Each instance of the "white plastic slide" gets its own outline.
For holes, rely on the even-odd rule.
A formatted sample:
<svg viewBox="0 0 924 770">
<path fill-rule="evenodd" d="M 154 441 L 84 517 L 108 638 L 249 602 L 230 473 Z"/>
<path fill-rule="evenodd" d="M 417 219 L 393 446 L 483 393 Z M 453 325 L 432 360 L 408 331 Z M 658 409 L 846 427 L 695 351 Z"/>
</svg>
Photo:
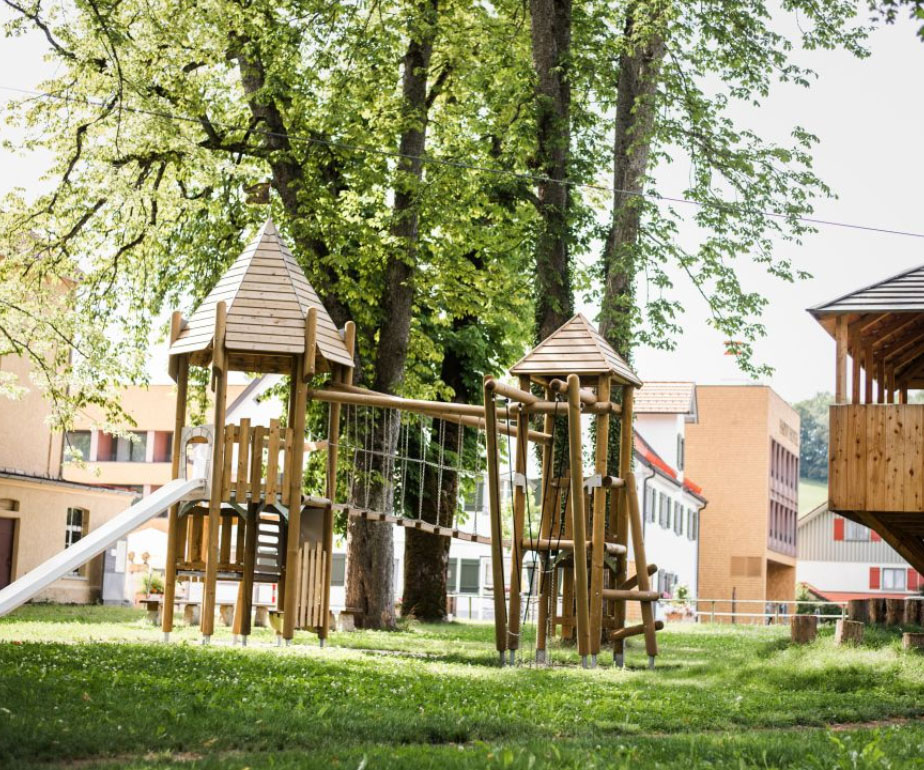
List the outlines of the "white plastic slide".
<svg viewBox="0 0 924 770">
<path fill-rule="evenodd" d="M 166 484 L 156 491 L 95 529 L 72 546 L 59 553 L 0 591 L 0 616 L 4 616 L 27 601 L 54 581 L 72 572 L 141 525 L 197 491 L 205 489 L 206 479 L 196 478 L 191 480 L 177 479 Z"/>
</svg>

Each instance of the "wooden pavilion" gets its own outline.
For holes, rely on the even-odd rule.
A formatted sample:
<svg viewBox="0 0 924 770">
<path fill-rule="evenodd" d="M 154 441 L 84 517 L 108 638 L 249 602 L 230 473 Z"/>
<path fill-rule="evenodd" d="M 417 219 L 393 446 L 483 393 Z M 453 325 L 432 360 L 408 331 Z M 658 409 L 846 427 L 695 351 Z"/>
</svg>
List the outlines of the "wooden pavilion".
<svg viewBox="0 0 924 770">
<path fill-rule="evenodd" d="M 808 310 L 836 341 L 835 403 L 830 410 L 829 471 L 829 508 L 874 530 L 919 571 L 924 571 L 924 404 L 908 404 L 908 391 L 924 388 L 924 266 L 912 269 Z"/>
</svg>

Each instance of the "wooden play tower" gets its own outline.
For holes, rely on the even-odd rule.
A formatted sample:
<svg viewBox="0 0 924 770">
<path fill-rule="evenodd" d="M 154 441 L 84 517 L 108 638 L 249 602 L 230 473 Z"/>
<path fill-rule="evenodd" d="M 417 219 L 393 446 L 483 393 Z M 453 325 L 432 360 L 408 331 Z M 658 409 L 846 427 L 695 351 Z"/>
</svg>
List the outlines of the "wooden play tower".
<svg viewBox="0 0 924 770">
<path fill-rule="evenodd" d="M 510 369 L 518 379 L 518 388 L 506 385 L 487 375 L 484 382 L 489 500 L 492 524 L 492 552 L 496 642 L 502 664 L 507 649 L 512 663 L 520 646 L 523 553 L 535 551 L 542 562 L 537 637 L 537 662 L 545 662 L 548 632 L 560 627 L 562 639 L 576 639 L 583 666 L 595 665 L 605 636 L 612 642 L 616 664 L 624 663 L 624 639 L 643 633 L 651 666 L 658 651 L 653 607 L 659 596 L 650 587 L 649 578 L 656 568 L 647 564 L 636 484 L 632 466 L 634 389 L 642 385 L 638 377 L 583 316 L 577 314 Z M 505 586 L 498 435 L 495 425 L 498 399 L 505 399 L 506 410 L 516 414 L 518 438 L 514 460 L 512 552 L 509 581 Z M 544 417 L 543 435 L 554 436 L 558 416 L 567 419 L 567 445 L 557 457 L 555 440 L 542 444 L 539 531 L 525 531 L 529 503 L 526 476 L 529 453 L 529 419 L 536 414 Z M 594 420 L 596 445 L 593 474 L 584 476 L 582 415 Z M 608 466 L 607 453 L 611 420 L 620 422 L 620 466 L 615 475 Z M 640 602 L 642 624 L 626 627 L 627 602 Z M 635 574 L 629 575 L 630 534 Z M 614 390 L 622 390 L 621 404 L 611 401 Z M 532 392 L 533 386 L 542 392 L 541 397 Z"/>
<path fill-rule="evenodd" d="M 924 267 L 918 267 L 813 308 L 809 311 L 835 340 L 835 404 L 830 407 L 829 467 L 829 509 L 876 531 L 919 572 L 924 572 L 924 403 L 909 403 L 908 390 L 924 390 Z"/>
<path fill-rule="evenodd" d="M 327 372 L 334 382 L 351 382 L 355 331 L 351 321 L 338 331 L 272 222 L 268 221 L 213 288 L 187 322 L 174 312 L 171 331 L 170 372 L 177 383 L 175 438 L 172 457 L 174 478 L 187 475 L 187 447 L 207 443 L 207 488 L 201 499 L 188 500 L 170 508 L 163 620 L 164 635 L 171 633 L 177 580 L 198 579 L 204 583 L 200 630 L 206 643 L 213 634 L 217 580 L 235 580 L 240 584 L 234 630 L 245 644 L 250 631 L 251 606 L 254 582 L 278 583 L 278 606 L 282 611 L 282 638 L 290 642 L 296 627 L 317 631 L 323 645 L 329 630 L 329 591 L 333 537 L 333 492 L 337 459 L 336 440 L 329 445 L 327 497 L 314 498 L 303 495 L 303 468 L 308 382 L 316 373 Z M 231 371 L 289 374 L 288 416 L 285 425 L 251 426 L 248 419 L 226 426 L 227 377 Z M 186 426 L 189 366 L 210 367 L 213 410 L 211 425 L 199 427 Z M 339 425 L 339 405 L 331 404 L 330 425 Z"/>
</svg>

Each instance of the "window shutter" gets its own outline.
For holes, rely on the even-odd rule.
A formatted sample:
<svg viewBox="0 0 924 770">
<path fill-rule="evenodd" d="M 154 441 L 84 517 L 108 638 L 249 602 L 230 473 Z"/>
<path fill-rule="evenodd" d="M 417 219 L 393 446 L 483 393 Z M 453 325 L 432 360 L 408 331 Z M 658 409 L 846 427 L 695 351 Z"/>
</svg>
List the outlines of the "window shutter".
<svg viewBox="0 0 924 770">
<path fill-rule="evenodd" d="M 869 585 L 870 589 L 880 589 L 880 567 L 870 567 L 870 574 Z"/>
<path fill-rule="evenodd" d="M 882 539 L 878 532 L 875 532 L 877 531 L 871 529 L 870 532 L 870 540 L 873 542 L 878 542 Z"/>
<path fill-rule="evenodd" d="M 910 591 L 916 591 L 918 588 L 918 573 L 912 568 L 908 568 L 907 573 L 907 589 Z"/>
<path fill-rule="evenodd" d="M 845 538 L 845 520 L 837 515 L 834 520 L 834 541 L 843 541 Z"/>
</svg>

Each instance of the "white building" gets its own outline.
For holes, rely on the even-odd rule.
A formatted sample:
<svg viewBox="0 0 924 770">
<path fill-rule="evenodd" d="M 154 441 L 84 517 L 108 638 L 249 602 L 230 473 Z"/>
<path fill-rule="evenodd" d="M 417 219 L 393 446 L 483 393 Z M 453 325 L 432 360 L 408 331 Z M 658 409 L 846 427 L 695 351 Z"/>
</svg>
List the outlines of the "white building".
<svg viewBox="0 0 924 770">
<path fill-rule="evenodd" d="M 847 600 L 871 597 L 901 598 L 921 591 L 924 586 L 924 577 L 914 569 L 874 531 L 829 511 L 826 504 L 822 504 L 803 516 L 798 523 L 798 559 L 796 567 L 796 580 L 821 600 L 842 602 Z"/>
<path fill-rule="evenodd" d="M 685 425 L 697 420 L 695 386 L 692 382 L 646 382 L 635 396 L 635 462 L 639 500 L 642 507 L 647 561 L 658 566 L 657 587 L 661 593 L 673 597 L 678 587 L 684 586 L 691 598 L 698 594 L 699 528 L 700 513 L 707 503 L 701 489 L 684 474 Z"/>
</svg>

